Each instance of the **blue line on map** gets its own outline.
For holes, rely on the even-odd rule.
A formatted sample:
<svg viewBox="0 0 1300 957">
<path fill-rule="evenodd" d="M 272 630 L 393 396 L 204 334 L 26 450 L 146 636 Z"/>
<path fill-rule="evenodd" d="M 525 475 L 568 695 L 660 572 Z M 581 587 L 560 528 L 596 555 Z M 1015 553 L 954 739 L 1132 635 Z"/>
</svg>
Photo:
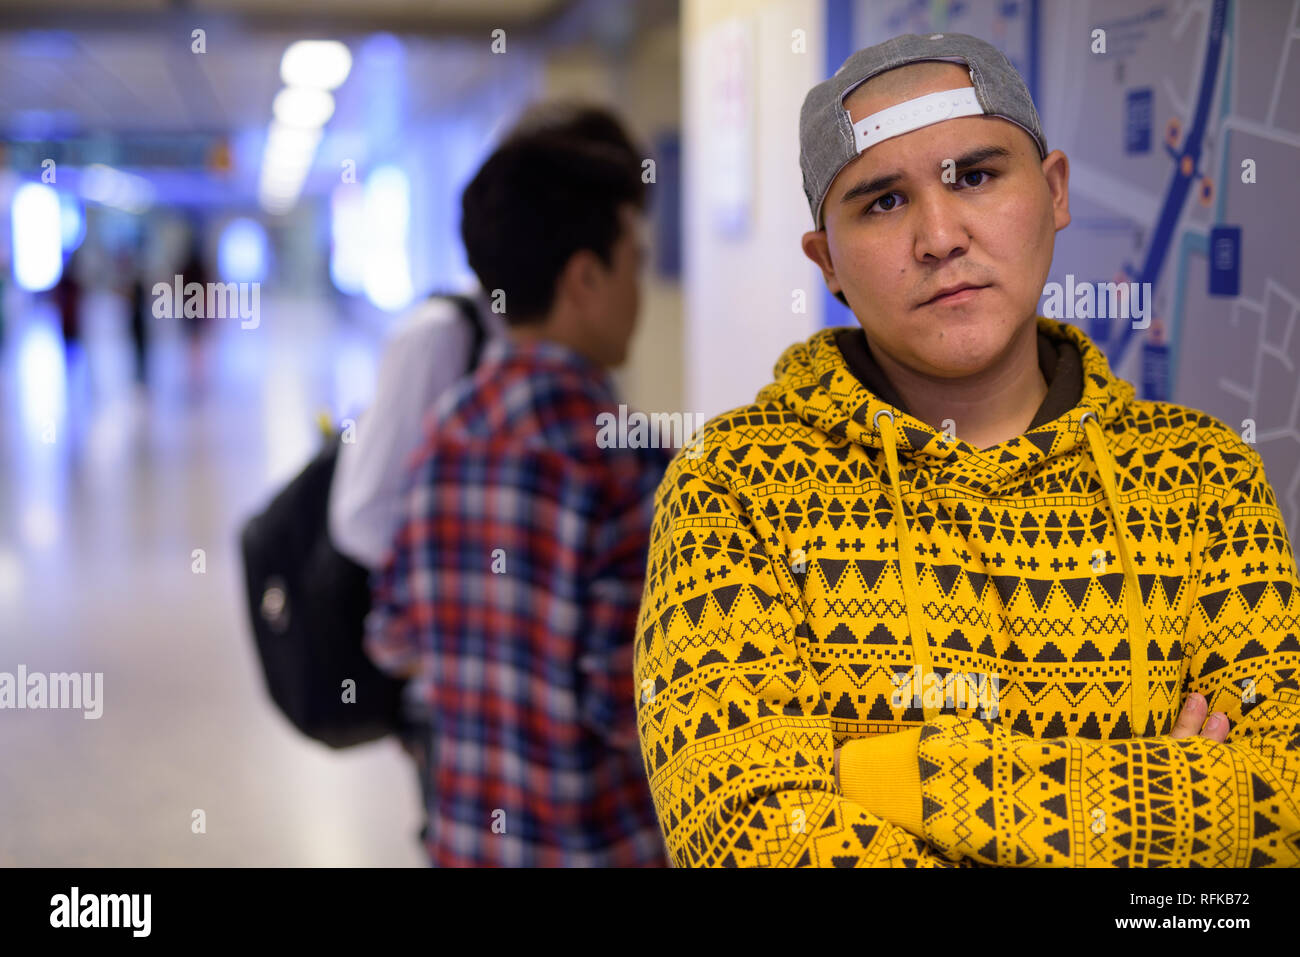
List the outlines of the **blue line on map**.
<svg viewBox="0 0 1300 957">
<path fill-rule="evenodd" d="M 1209 247 L 1209 238 L 1207 234 L 1188 230 L 1184 233 L 1179 244 L 1177 266 L 1175 277 L 1173 312 L 1174 322 L 1167 340 L 1171 345 L 1169 379 L 1172 389 L 1177 381 L 1176 376 L 1181 349 L 1172 348 L 1173 345 L 1181 345 L 1181 341 L 1177 336 L 1177 327 L 1181 325 L 1181 317 L 1183 312 L 1186 287 L 1186 275 L 1189 257 L 1194 254 L 1208 257 Z"/>
<path fill-rule="evenodd" d="M 1231 103 L 1231 85 L 1236 37 L 1235 28 L 1235 8 L 1229 3 L 1225 28 L 1232 41 L 1226 45 L 1226 57 L 1223 88 L 1220 99 L 1220 125 L 1222 141 L 1219 145 L 1221 157 L 1220 173 L 1216 188 L 1214 224 L 1223 224 L 1226 205 L 1230 149 L 1231 131 L 1222 128 L 1222 122 L 1228 115 Z M 1184 282 L 1188 256 L 1194 253 L 1208 257 L 1208 234 L 1191 234 L 1191 242 L 1186 239 L 1180 243 L 1174 305 L 1171 314 L 1167 341 L 1171 344 L 1169 379 L 1172 389 L 1176 388 L 1179 365 L 1183 353 L 1181 331 L 1184 314 Z"/>
<path fill-rule="evenodd" d="M 1197 179 L 1201 147 L 1208 114 L 1217 80 L 1228 0 L 1215 0 L 1209 23 L 1209 31 L 1194 117 L 1178 152 L 1170 151 L 1174 159 L 1174 174 L 1168 186 L 1158 220 L 1149 242 L 1147 255 L 1136 281 L 1151 284 L 1154 290 L 1168 253 L 1174 230 L 1193 182 Z M 1123 333 L 1114 351 L 1112 366 L 1117 367 L 1121 364 L 1134 333 L 1131 323 L 1123 325 Z"/>
</svg>

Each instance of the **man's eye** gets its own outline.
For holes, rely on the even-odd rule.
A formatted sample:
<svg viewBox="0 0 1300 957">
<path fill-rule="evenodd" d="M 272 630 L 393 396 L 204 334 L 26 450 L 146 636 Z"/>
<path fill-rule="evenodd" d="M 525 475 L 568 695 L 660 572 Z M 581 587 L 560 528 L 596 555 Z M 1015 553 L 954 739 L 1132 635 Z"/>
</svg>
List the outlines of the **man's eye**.
<svg viewBox="0 0 1300 957">
<path fill-rule="evenodd" d="M 897 202 L 894 198 L 900 194 L 894 193 L 888 193 L 878 199 L 867 208 L 866 212 L 871 213 L 878 205 L 883 204 L 889 201 L 889 205 L 883 206 L 881 209 L 882 213 L 891 211 L 897 207 Z"/>
<path fill-rule="evenodd" d="M 958 188 L 977 188 L 986 184 L 993 178 L 994 174 L 986 170 L 979 169 L 965 171 L 958 178 Z M 890 212 L 898 208 L 900 193 L 892 192 L 880 197 L 864 210 L 864 215 L 880 212 Z M 969 181 L 967 177 L 980 177 L 979 181 L 973 182 Z"/>
<path fill-rule="evenodd" d="M 985 170 L 969 170 L 961 175 L 958 180 L 968 187 L 977 187 L 985 184 L 992 174 Z M 967 177 L 974 176 L 987 177 L 983 179 L 976 183 L 966 182 Z"/>
</svg>

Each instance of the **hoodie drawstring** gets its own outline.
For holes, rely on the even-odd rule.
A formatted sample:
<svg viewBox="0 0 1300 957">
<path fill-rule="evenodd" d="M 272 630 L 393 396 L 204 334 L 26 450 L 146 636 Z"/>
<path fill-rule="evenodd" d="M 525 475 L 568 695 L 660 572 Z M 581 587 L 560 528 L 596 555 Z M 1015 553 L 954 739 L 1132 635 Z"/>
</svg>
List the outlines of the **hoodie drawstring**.
<svg viewBox="0 0 1300 957">
<path fill-rule="evenodd" d="M 899 572 L 903 589 L 913 651 L 917 673 L 915 677 L 916 687 L 921 687 L 925 676 L 931 673 L 931 661 L 927 633 L 922 623 L 919 590 L 914 571 L 907 523 L 904 512 L 893 414 L 886 410 L 876 412 L 874 423 L 881 433 L 890 481 L 890 495 L 894 514 L 899 553 Z M 924 704 L 928 697 L 922 696 L 924 720 L 929 723 L 939 714 L 939 708 Z M 880 427 L 879 420 L 882 415 L 888 418 L 889 427 Z"/>
<path fill-rule="evenodd" d="M 1106 448 L 1101 427 L 1095 414 L 1085 410 L 1080 422 L 1088 439 L 1114 522 L 1125 582 L 1130 630 L 1131 694 L 1133 716 L 1132 731 L 1133 736 L 1143 735 L 1148 718 L 1149 706 L 1148 665 L 1145 618 L 1145 612 L 1138 580 L 1129 551 L 1123 528 L 1114 476 L 1116 468 Z"/>
<path fill-rule="evenodd" d="M 1142 735 L 1148 719 L 1149 705 L 1148 665 L 1144 611 L 1139 584 L 1123 530 L 1114 478 L 1115 466 L 1105 446 L 1101 427 L 1092 411 L 1085 411 L 1081 419 L 1109 508 L 1113 517 L 1124 577 L 1130 635 L 1132 730 L 1134 736 Z M 891 412 L 881 409 L 876 414 L 872 422 L 880 432 L 886 460 L 899 552 L 899 572 L 903 588 L 913 653 L 920 679 L 931 671 L 931 659 L 927 633 L 921 617 L 920 591 L 911 557 L 909 527 L 905 517 L 894 418 Z M 929 723 L 939 714 L 938 707 L 923 706 L 924 720 Z M 882 426 L 879 421 L 882 416 L 888 420 L 888 426 Z"/>
</svg>

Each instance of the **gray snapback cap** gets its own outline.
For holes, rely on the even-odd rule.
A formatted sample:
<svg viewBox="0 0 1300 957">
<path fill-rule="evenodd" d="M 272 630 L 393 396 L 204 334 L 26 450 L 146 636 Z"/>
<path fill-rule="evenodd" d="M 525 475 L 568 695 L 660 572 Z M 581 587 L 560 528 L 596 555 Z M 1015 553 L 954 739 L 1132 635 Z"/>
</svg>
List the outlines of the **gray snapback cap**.
<svg viewBox="0 0 1300 957">
<path fill-rule="evenodd" d="M 909 130 L 953 116 L 982 115 L 1001 117 L 1023 128 L 1036 141 L 1042 159 L 1048 152 L 1037 111 L 1022 77 L 1003 53 L 984 40 L 965 34 L 949 33 L 926 35 L 905 34 L 852 54 L 833 76 L 809 90 L 800 115 L 800 160 L 804 189 L 817 230 L 823 227 L 821 208 L 832 181 L 841 170 L 871 144 L 864 130 L 856 128 L 842 102 L 849 93 L 875 75 L 911 63 L 936 60 L 964 63 L 969 69 L 974 95 L 969 112 L 954 111 L 954 106 L 940 98 L 920 106 L 921 111 L 934 109 L 934 117 L 917 118 L 902 129 Z M 886 131 L 877 140 L 892 135 Z"/>
</svg>

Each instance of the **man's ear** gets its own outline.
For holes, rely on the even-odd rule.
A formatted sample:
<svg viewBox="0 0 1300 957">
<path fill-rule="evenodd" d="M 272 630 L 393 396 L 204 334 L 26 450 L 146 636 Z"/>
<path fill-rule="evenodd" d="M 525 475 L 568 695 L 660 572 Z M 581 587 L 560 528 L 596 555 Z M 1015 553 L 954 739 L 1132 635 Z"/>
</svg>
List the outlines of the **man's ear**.
<svg viewBox="0 0 1300 957">
<path fill-rule="evenodd" d="M 1055 230 L 1059 231 L 1069 225 L 1071 221 L 1068 190 L 1069 164 L 1066 154 L 1059 149 L 1051 152 L 1042 160 L 1042 170 L 1047 182 L 1052 200 Z"/>
<path fill-rule="evenodd" d="M 561 301 L 578 307 L 580 311 L 585 310 L 591 302 L 599 286 L 599 259 L 593 251 L 585 249 L 579 249 L 570 256 L 557 278 L 555 289 L 555 299 L 557 303 Z"/>
<path fill-rule="evenodd" d="M 835 268 L 830 255 L 826 229 L 803 233 L 801 241 L 802 248 L 806 256 L 816 265 L 820 268 L 827 286 L 832 293 L 840 293 L 841 289 L 835 274 Z"/>
</svg>

